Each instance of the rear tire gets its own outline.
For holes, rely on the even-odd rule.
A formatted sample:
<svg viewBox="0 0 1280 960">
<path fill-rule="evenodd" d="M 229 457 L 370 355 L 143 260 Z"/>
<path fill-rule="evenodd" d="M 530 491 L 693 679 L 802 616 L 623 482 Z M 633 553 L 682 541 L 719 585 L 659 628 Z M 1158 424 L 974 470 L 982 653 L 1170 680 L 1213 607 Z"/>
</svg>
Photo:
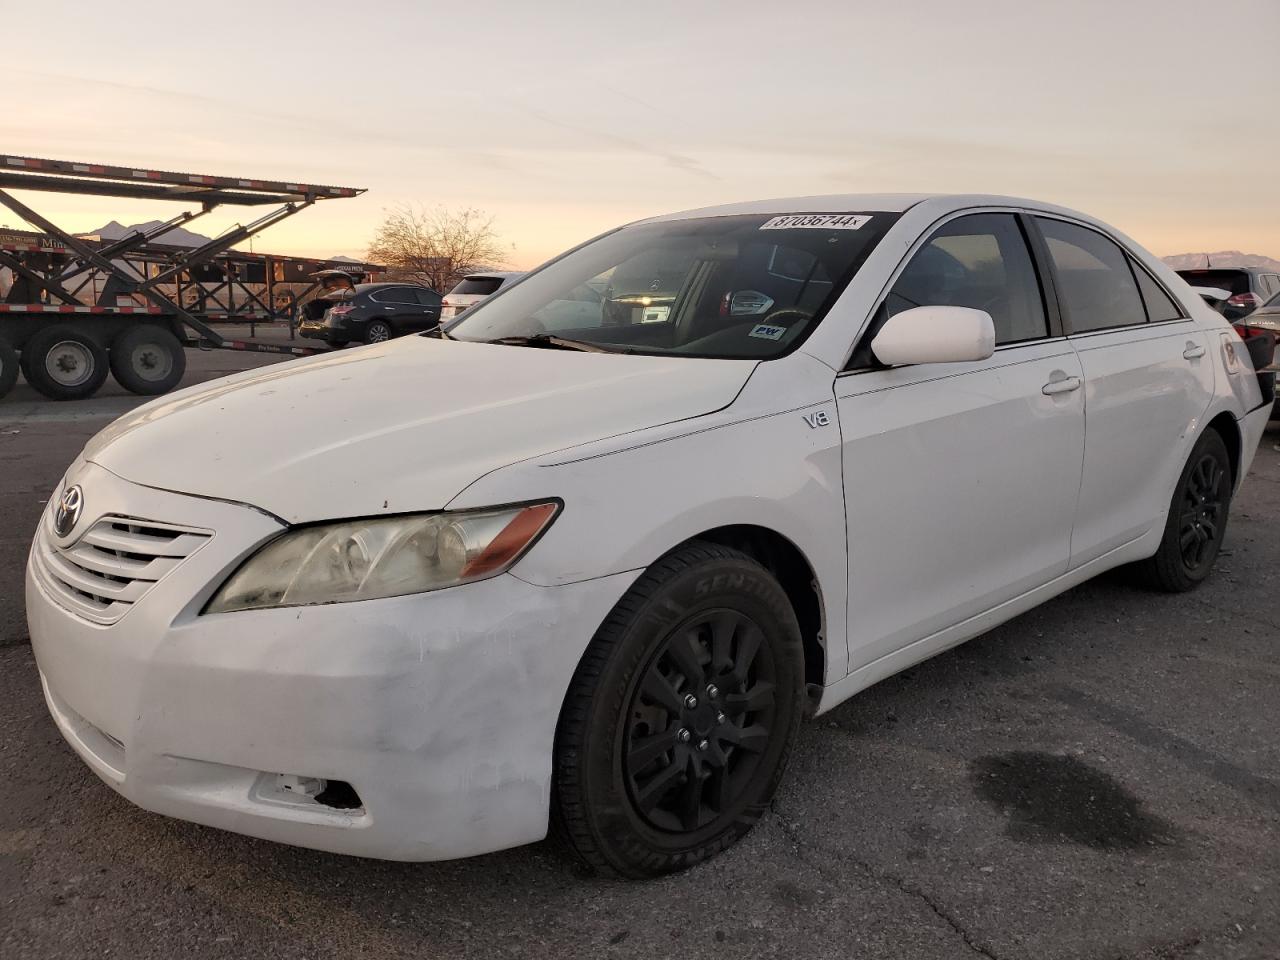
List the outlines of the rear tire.
<svg viewBox="0 0 1280 960">
<path fill-rule="evenodd" d="M 774 577 L 750 556 L 717 544 L 695 540 L 657 561 L 620 600 L 593 639 L 577 669 L 562 709 L 556 736 L 552 800 L 552 830 L 590 869 L 621 878 L 644 878 L 687 868 L 724 850 L 746 834 L 767 809 L 792 749 L 803 706 L 803 657 L 800 630 L 788 597 Z"/>
<path fill-rule="evenodd" d="M 1206 579 L 1220 550 L 1228 519 L 1233 480 L 1227 448 L 1220 434 L 1209 428 L 1197 441 L 1180 476 L 1171 503 L 1161 543 L 1154 556 L 1135 565 L 1136 572 L 1147 586 L 1167 592 L 1185 592 L 1193 589 Z"/>
<path fill-rule="evenodd" d="M 370 344 L 384 342 L 392 338 L 393 332 L 389 324 L 382 320 L 372 320 L 366 326 L 364 332 L 364 337 L 365 343 Z"/>
<path fill-rule="evenodd" d="M 0 399 L 5 396 L 11 391 L 17 380 L 19 369 L 19 360 L 16 352 L 6 339 L 0 338 Z"/>
<path fill-rule="evenodd" d="M 113 341 L 110 352 L 110 370 L 119 384 L 133 393 L 146 396 L 160 395 L 173 389 L 182 379 L 186 366 L 185 350 L 181 341 L 170 331 L 153 323 L 125 328 Z"/>
<path fill-rule="evenodd" d="M 91 396 L 100 388 L 108 373 L 108 352 L 89 336 L 71 326 L 55 325 L 38 331 L 29 338 L 23 352 L 25 361 L 24 373 L 33 387 L 46 397 L 56 400 L 78 400 Z"/>
</svg>

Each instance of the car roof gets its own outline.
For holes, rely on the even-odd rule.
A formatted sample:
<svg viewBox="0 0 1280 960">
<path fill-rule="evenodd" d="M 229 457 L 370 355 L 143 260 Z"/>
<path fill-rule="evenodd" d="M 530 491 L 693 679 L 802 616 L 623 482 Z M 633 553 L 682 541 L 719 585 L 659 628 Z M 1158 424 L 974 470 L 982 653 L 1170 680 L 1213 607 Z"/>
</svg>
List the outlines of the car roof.
<svg viewBox="0 0 1280 960">
<path fill-rule="evenodd" d="M 379 282 L 363 283 L 356 285 L 355 289 L 359 292 L 368 292 L 386 288 L 401 288 L 406 287 L 427 290 L 428 288 L 422 285 L 408 282 L 385 282 Z"/>
<path fill-rule="evenodd" d="M 653 222 L 701 217 L 764 214 L 859 212 L 902 213 L 920 204 L 929 203 L 941 213 L 973 207 L 989 206 L 1027 208 L 1065 215 L 1096 223 L 1094 218 L 1080 212 L 1041 201 L 1009 196 L 979 194 L 903 193 L 879 194 L 833 194 L 757 200 L 698 208 L 649 218 L 641 222 Z"/>
<path fill-rule="evenodd" d="M 506 279 L 523 275 L 523 271 L 482 271 L 484 272 L 471 273 L 464 275 L 462 279 L 466 280 L 475 279 Z"/>
</svg>

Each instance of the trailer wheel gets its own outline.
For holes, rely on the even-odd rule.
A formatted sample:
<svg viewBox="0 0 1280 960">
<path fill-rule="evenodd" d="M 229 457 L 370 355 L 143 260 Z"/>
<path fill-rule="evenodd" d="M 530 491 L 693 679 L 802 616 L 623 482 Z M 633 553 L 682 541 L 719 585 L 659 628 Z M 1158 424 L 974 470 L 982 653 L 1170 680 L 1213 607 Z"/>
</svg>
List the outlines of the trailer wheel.
<svg viewBox="0 0 1280 960">
<path fill-rule="evenodd" d="M 110 370 L 119 384 L 135 394 L 150 396 L 166 393 L 180 382 L 185 372 L 186 362 L 185 351 L 180 340 L 170 331 L 153 323 L 125 328 L 112 342 L 110 352 Z"/>
<path fill-rule="evenodd" d="M 56 325 L 38 331 L 30 337 L 23 351 L 26 362 L 24 372 L 33 387 L 47 397 L 57 400 L 71 400 L 87 398 L 95 393 L 105 380 L 108 372 L 108 359 L 106 350 L 86 334 L 70 326 Z"/>
<path fill-rule="evenodd" d="M 0 338 L 0 399 L 8 394 L 15 384 L 17 379 L 19 367 L 18 355 L 6 339 Z"/>
</svg>

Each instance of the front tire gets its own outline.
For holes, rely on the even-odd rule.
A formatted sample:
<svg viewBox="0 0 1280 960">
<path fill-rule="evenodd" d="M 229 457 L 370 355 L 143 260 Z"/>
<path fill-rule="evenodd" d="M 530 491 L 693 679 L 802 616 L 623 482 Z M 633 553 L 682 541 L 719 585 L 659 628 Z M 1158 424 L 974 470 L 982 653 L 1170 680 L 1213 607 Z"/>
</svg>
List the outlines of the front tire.
<svg viewBox="0 0 1280 960">
<path fill-rule="evenodd" d="M 6 396 L 13 388 L 17 380 L 19 368 L 18 355 L 8 341 L 0 336 L 0 398 Z"/>
<path fill-rule="evenodd" d="M 1167 592 L 1185 592 L 1195 588 L 1208 576 L 1220 550 L 1228 519 L 1233 481 L 1228 450 L 1217 430 L 1209 429 L 1197 441 L 1180 476 L 1171 503 L 1162 540 L 1155 555 L 1137 565 L 1140 576 L 1151 587 Z"/>
<path fill-rule="evenodd" d="M 649 877 L 687 868 L 724 850 L 746 834 L 769 806 L 793 745 L 803 706 L 803 657 L 800 630 L 790 602 L 775 578 L 751 556 L 717 544 L 695 540 L 656 562 L 621 599 L 593 639 L 576 672 L 563 707 L 556 736 L 552 813 L 553 831 L 594 871 L 625 878 Z"/>
</svg>

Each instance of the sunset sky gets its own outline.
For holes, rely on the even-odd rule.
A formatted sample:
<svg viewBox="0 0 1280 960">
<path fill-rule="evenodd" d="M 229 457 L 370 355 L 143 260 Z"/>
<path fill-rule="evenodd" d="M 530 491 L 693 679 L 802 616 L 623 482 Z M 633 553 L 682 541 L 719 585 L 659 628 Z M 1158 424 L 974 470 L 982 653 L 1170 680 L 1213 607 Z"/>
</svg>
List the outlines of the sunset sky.
<svg viewBox="0 0 1280 960">
<path fill-rule="evenodd" d="M 488 3 L 343 2 L 79 3 L 0 3 L 5 43 L 0 153 L 367 187 L 360 199 L 327 202 L 264 234 L 254 248 L 312 256 L 361 255 L 384 210 L 406 202 L 482 209 L 493 215 L 514 267 L 528 267 L 602 229 L 647 215 L 739 199 L 837 192 L 989 192 L 1036 197 L 1082 209 L 1114 224 L 1159 254 L 1231 248 L 1280 258 L 1280 2 L 1276 0 L 1076 0 L 1068 5 L 996 0 L 787 0 Z M 178 211 L 172 204 L 44 195 L 34 207 L 74 230 L 167 217 Z M 204 234 L 253 215 L 231 209 L 199 221 Z M 0 209 L 0 224 L 23 225 Z"/>
</svg>

